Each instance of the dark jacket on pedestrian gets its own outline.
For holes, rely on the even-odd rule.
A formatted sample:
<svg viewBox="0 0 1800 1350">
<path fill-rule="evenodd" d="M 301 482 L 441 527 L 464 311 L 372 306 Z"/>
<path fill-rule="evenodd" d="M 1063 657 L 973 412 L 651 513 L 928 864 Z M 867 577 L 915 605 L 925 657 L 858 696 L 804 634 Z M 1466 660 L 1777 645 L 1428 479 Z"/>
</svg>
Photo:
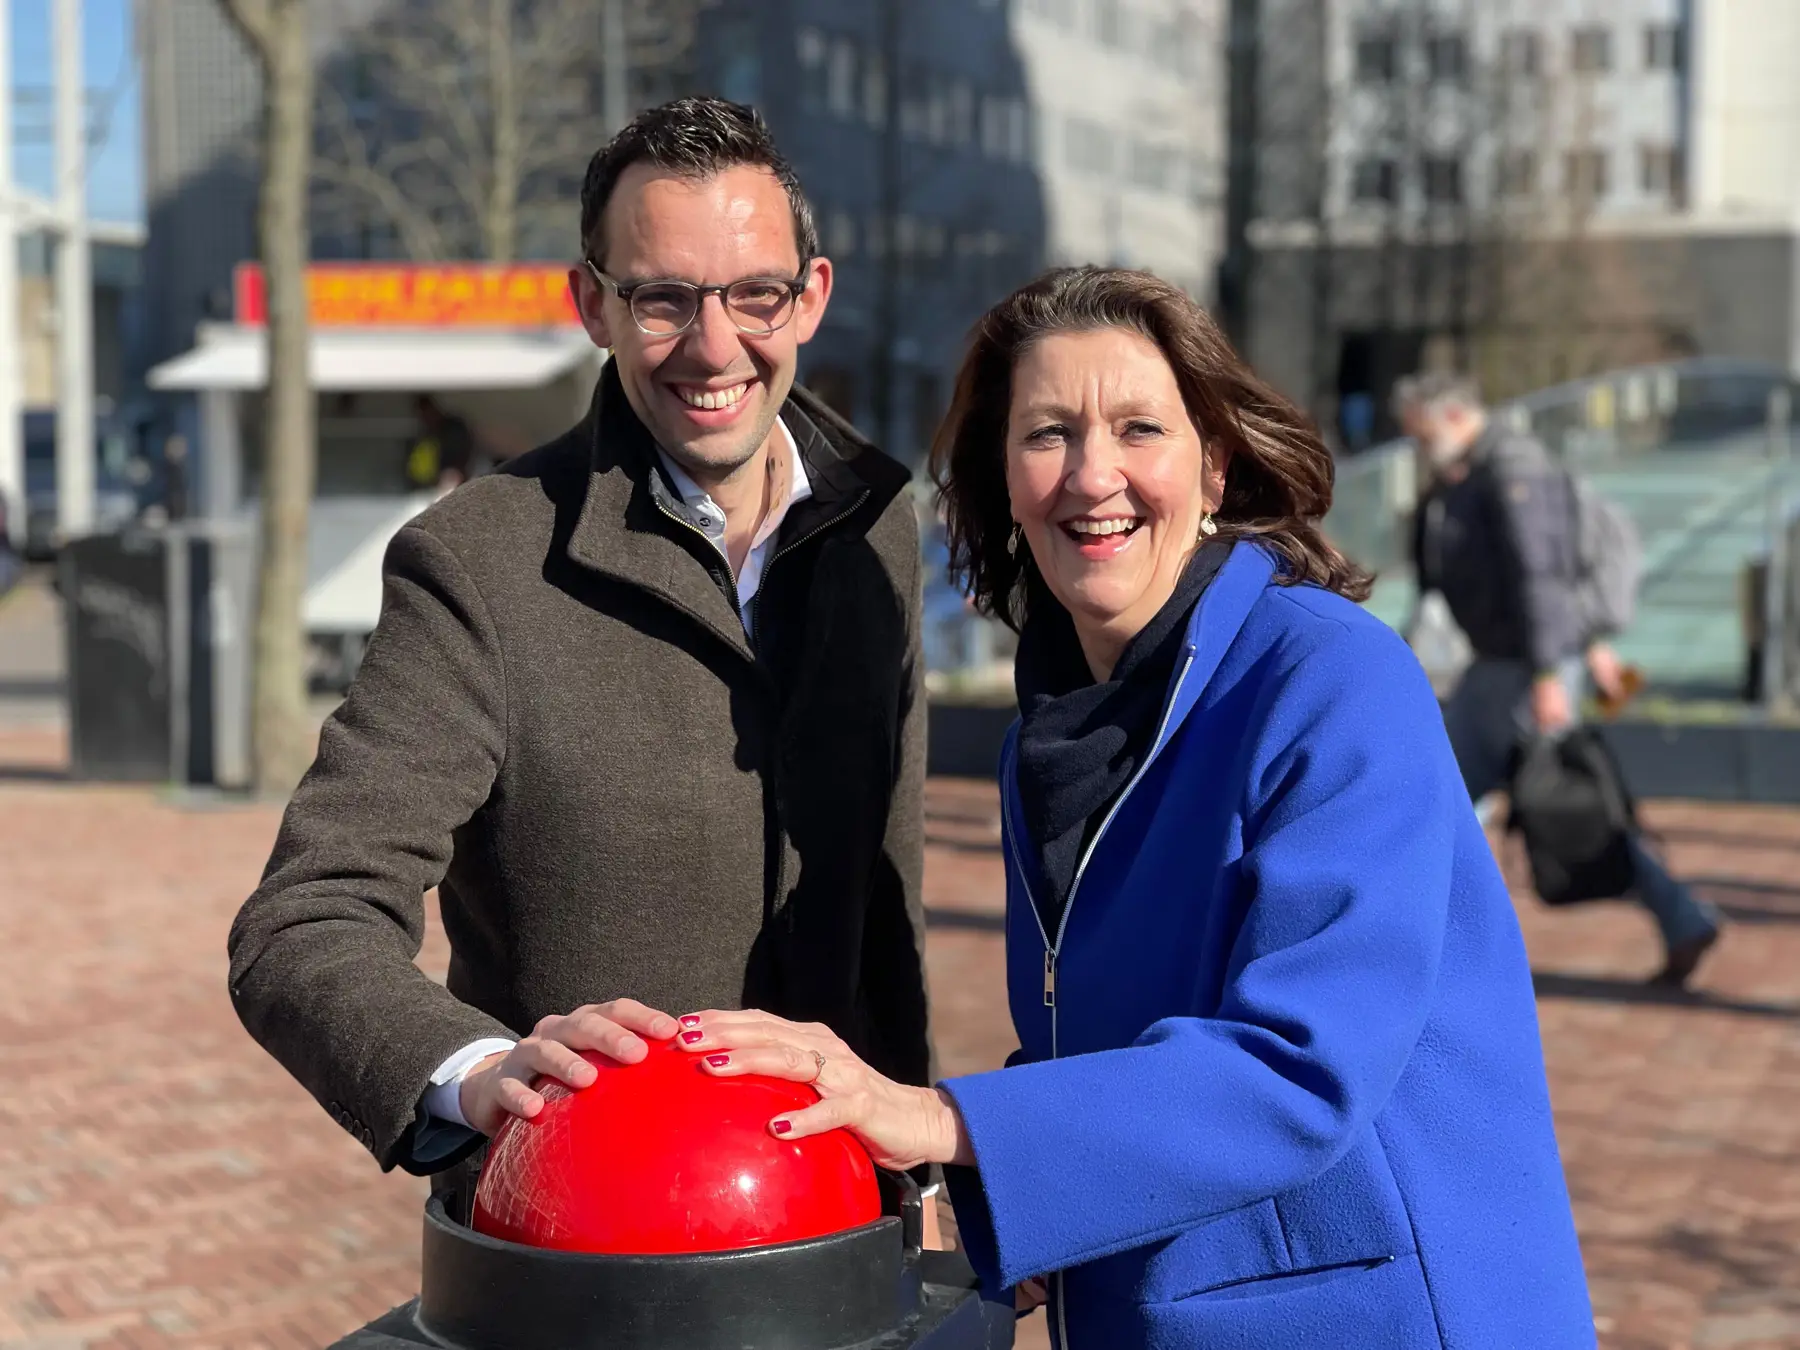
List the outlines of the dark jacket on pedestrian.
<svg viewBox="0 0 1800 1350">
<path fill-rule="evenodd" d="M 799 388 L 782 409 L 814 492 L 787 515 L 755 601 L 754 644 L 745 636 L 728 567 L 659 470 L 654 444 L 608 365 L 587 418 L 563 437 L 448 495 L 400 531 L 387 553 L 382 615 L 350 695 L 323 728 L 318 758 L 290 803 L 264 877 L 230 930 L 230 992 L 244 1025 L 385 1167 L 441 1169 L 470 1151 L 424 1161 L 413 1153 L 420 1100 L 436 1067 L 477 1038 L 527 1033 L 540 1018 L 625 995 L 670 1013 L 750 1005 L 829 1025 L 881 1072 L 915 1085 L 930 1077 L 920 898 L 924 727 L 920 646 L 920 547 L 905 473 Z M 452 952 L 446 989 L 414 966 L 424 929 L 423 894 L 435 885 Z"/>
<path fill-rule="evenodd" d="M 1435 483 L 1422 495 L 1415 524 L 1414 553 L 1420 592 L 1438 591 L 1478 657 L 1521 661 L 1542 673 L 1583 650 L 1588 636 L 1577 597 L 1579 574 L 1579 516 L 1572 481 L 1539 440 L 1491 423 L 1468 453 L 1466 474 L 1460 480 Z"/>
</svg>

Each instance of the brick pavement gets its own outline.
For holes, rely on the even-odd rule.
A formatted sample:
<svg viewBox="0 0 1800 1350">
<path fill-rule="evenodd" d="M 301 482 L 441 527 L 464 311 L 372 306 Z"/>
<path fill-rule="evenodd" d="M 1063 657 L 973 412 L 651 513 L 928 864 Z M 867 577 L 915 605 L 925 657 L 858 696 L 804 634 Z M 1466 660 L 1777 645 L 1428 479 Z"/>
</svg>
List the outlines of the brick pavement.
<svg viewBox="0 0 1800 1350">
<path fill-rule="evenodd" d="M 152 1347 L 316 1347 L 405 1297 L 416 1283 L 418 1181 L 379 1175 L 366 1155 L 249 1041 L 232 1016 L 222 985 L 224 928 L 261 864 L 277 818 L 273 808 L 176 800 L 147 791 L 67 786 L 55 780 L 63 744 L 54 727 L 0 727 L 0 1171 L 0 1350 L 148 1350 Z M 1542 1019 L 1557 1111 L 1606 1350 L 1762 1350 L 1800 1346 L 1800 1040 L 1800 812 L 1669 805 L 1652 810 L 1677 863 L 1740 920 L 1691 1000 L 1644 1001 L 1634 982 L 1656 962 L 1650 928 L 1624 905 L 1552 915 L 1525 901 L 1520 909 L 1540 978 Z M 948 1073 L 995 1064 L 1011 1046 L 999 968 L 997 827 L 990 788 L 935 782 L 930 796 L 930 972 Z M 441 971 L 444 948 L 435 933 L 422 964 Z M 1042 1346 L 1041 1316 L 1028 1322 L 1022 1344 Z"/>
</svg>

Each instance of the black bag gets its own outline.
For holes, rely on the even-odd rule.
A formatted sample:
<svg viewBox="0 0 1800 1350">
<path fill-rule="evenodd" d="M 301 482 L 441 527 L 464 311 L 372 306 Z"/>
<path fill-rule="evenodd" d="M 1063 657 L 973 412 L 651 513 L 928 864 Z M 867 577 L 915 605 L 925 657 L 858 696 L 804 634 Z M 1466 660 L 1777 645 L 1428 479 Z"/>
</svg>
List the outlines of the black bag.
<svg viewBox="0 0 1800 1350">
<path fill-rule="evenodd" d="M 1522 745 L 1511 777 L 1509 830 L 1522 836 L 1538 896 L 1550 906 L 1621 897 L 1633 888 L 1637 874 L 1629 842 L 1638 830 L 1635 806 L 1616 761 L 1598 730 L 1579 726 L 1558 737 L 1537 737 Z"/>
</svg>

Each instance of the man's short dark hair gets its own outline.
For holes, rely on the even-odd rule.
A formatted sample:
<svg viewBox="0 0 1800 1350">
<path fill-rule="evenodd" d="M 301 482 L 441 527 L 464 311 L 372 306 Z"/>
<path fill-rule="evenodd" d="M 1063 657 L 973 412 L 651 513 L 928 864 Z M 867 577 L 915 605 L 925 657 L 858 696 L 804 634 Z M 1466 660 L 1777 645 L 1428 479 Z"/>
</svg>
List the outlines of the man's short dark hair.
<svg viewBox="0 0 1800 1350">
<path fill-rule="evenodd" d="M 681 177 L 704 178 L 743 164 L 771 171 L 788 195 L 802 269 L 820 250 L 815 220 L 792 164 L 779 152 L 761 115 L 751 107 L 714 97 L 685 97 L 640 112 L 589 160 L 581 193 L 581 240 L 584 254 L 604 269 L 603 213 L 623 172 L 641 161 Z"/>
</svg>

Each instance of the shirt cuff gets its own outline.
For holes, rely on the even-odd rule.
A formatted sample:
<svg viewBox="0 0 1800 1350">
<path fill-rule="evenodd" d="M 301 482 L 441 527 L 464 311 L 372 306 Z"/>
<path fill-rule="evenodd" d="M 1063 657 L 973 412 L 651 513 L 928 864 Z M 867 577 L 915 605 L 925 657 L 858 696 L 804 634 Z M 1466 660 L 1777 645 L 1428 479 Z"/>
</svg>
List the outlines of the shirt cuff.
<svg viewBox="0 0 1800 1350">
<path fill-rule="evenodd" d="M 470 1128 L 460 1106 L 460 1089 L 463 1079 L 483 1059 L 495 1053 L 509 1051 L 517 1042 L 502 1038 L 484 1038 L 471 1043 L 445 1060 L 431 1076 L 422 1100 L 424 1111 L 430 1117 L 465 1129 Z"/>
</svg>

